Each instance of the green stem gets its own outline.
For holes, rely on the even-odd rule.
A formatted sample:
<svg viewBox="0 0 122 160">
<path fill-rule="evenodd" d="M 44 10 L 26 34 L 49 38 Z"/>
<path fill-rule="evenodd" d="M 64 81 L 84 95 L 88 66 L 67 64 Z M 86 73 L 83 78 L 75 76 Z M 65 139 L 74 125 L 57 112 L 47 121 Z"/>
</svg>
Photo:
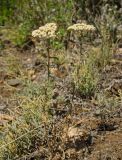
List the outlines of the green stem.
<svg viewBox="0 0 122 160">
<path fill-rule="evenodd" d="M 47 65 L 48 75 L 48 79 L 49 81 L 50 73 L 50 40 L 48 38 L 47 43 Z"/>
<path fill-rule="evenodd" d="M 80 49 L 79 58 L 79 62 L 77 68 L 77 80 L 78 78 L 77 83 L 79 83 L 80 73 L 79 74 L 80 70 L 80 69 L 82 58 L 82 33 L 81 33 L 79 38 L 80 44 Z"/>
<path fill-rule="evenodd" d="M 80 61 L 81 61 L 82 49 L 83 49 L 82 46 L 82 36 L 83 36 L 81 32 L 80 36 L 79 41 L 80 39 Z"/>
</svg>

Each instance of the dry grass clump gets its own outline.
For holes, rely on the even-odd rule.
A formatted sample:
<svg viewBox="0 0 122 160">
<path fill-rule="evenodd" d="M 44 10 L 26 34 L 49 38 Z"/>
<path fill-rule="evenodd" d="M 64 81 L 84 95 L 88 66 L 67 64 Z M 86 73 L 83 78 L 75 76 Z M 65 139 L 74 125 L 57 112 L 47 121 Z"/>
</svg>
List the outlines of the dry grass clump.
<svg viewBox="0 0 122 160">
<path fill-rule="evenodd" d="M 6 66 L 7 70 L 7 73 L 11 75 L 15 75 L 13 74 L 18 75 L 22 74 L 21 73 L 22 66 L 21 61 L 19 57 L 14 55 L 14 52 L 13 55 L 11 54 L 5 57 L 4 58 L 5 62 L 6 61 L 7 68 Z"/>
<path fill-rule="evenodd" d="M 50 121 L 49 108 L 51 101 L 50 101 L 52 96 L 51 93 L 52 89 L 52 85 L 46 84 L 43 86 L 35 85 L 37 84 L 28 83 L 27 86 L 21 95 L 20 94 L 18 98 L 21 100 L 18 102 L 19 107 L 15 108 L 15 110 L 11 111 L 10 110 L 10 115 L 16 115 L 16 119 L 15 120 L 11 122 L 6 124 L 1 132 L 0 157 L 2 159 L 17 159 L 36 151 L 43 141 L 45 134 L 45 127 Z"/>
</svg>

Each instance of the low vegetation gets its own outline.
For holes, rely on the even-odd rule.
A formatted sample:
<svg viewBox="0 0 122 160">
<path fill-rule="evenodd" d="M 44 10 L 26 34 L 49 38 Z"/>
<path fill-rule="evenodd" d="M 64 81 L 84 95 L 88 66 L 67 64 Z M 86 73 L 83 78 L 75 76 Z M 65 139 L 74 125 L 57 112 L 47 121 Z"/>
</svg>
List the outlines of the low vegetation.
<svg viewBox="0 0 122 160">
<path fill-rule="evenodd" d="M 117 1 L 107 1 L 99 2 L 94 0 L 92 4 L 89 0 L 85 1 L 73 0 L 67 2 L 63 0 L 61 2 L 57 1 L 49 0 L 43 2 L 39 0 L 30 2 L 21 0 L 23 2 L 13 1 L 1 1 L 0 29 L 0 121 L 0 159 L 3 160 L 57 160 L 93 159 L 94 160 L 121 159 L 122 146 L 118 145 L 122 137 L 120 132 L 121 128 L 121 113 L 122 91 L 121 66 L 121 48 L 118 46 L 121 45 L 121 15 L 120 17 L 121 4 Z M 17 18 L 15 19 L 15 14 L 18 14 Z"/>
</svg>

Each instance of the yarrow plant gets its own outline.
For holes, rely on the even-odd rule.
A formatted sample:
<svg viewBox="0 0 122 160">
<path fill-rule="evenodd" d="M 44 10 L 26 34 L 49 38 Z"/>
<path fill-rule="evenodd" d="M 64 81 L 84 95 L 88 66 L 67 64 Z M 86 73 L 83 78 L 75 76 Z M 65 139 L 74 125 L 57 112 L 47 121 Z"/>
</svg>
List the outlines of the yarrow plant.
<svg viewBox="0 0 122 160">
<path fill-rule="evenodd" d="M 48 65 L 47 63 L 48 71 L 48 79 L 49 81 L 50 71 L 50 41 L 51 39 L 56 37 L 57 24 L 55 23 L 47 23 L 46 25 L 39 27 L 36 31 L 35 29 L 32 33 L 32 36 L 35 38 L 36 37 L 40 39 L 41 40 L 45 40 L 46 41 L 47 55 L 48 61 L 47 59 L 48 63 L 47 61 Z"/>
<path fill-rule="evenodd" d="M 82 47 L 82 43 L 84 36 L 84 34 L 91 32 L 94 32 L 96 30 L 94 26 L 92 25 L 91 25 L 84 23 L 79 23 L 75 24 L 71 26 L 70 26 L 66 29 L 70 32 L 68 33 L 72 32 L 76 34 L 76 37 L 77 35 L 79 40 L 80 46 L 80 53 L 79 62 L 76 68 L 76 72 L 77 78 L 75 76 L 76 82 L 74 80 L 75 84 L 75 86 L 76 88 L 78 83 L 79 88 L 83 88 L 82 89 L 86 94 L 87 92 L 86 90 L 90 90 L 88 89 L 87 88 L 88 85 L 91 91 L 92 86 L 91 88 L 91 85 L 90 87 L 91 83 L 89 83 L 91 79 L 87 80 L 86 77 L 87 76 L 88 76 L 88 74 L 86 75 L 82 75 L 82 80 L 83 85 L 81 85 L 85 87 L 85 89 L 83 87 L 79 87 L 81 86 L 80 83 L 82 82 L 78 81 L 81 79 L 80 76 L 80 68 L 83 67 L 83 63 L 81 66 L 81 61 Z M 85 74 L 87 73 L 86 71 Z"/>
<path fill-rule="evenodd" d="M 78 35 L 80 43 L 80 57 L 81 59 L 82 45 L 83 33 L 92 32 L 94 32 L 96 30 L 94 26 L 92 25 L 91 25 L 84 23 L 79 23 L 75 24 L 71 26 L 70 26 L 66 29 L 70 32 L 73 31 L 71 32 L 78 33 Z"/>
</svg>

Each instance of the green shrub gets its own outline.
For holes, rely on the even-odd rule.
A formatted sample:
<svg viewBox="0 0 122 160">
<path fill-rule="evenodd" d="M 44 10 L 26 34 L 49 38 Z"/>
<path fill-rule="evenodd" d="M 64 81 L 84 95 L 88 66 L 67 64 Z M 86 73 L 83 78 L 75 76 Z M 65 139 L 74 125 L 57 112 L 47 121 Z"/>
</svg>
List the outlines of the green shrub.
<svg viewBox="0 0 122 160">
<path fill-rule="evenodd" d="M 31 20 L 27 21 L 28 20 L 25 21 L 19 25 L 18 29 L 17 30 L 17 34 L 14 40 L 14 43 L 19 46 L 22 46 L 25 42 L 28 35 L 29 37 L 33 24 L 34 26 L 33 20 L 29 21 Z"/>
<path fill-rule="evenodd" d="M 96 88 L 97 82 L 96 78 L 97 79 L 93 74 L 95 73 L 90 73 L 89 71 L 85 71 L 87 72 L 83 74 L 85 75 L 81 75 L 81 78 L 79 79 L 78 86 L 77 85 L 78 90 L 82 96 L 86 97 L 90 97 L 93 96 Z"/>
<path fill-rule="evenodd" d="M 93 96 L 97 88 L 97 84 L 99 79 L 99 73 L 98 66 L 96 64 L 97 57 L 93 51 L 90 51 L 89 54 L 85 55 L 84 56 L 80 65 L 76 66 L 75 73 L 74 71 L 73 77 L 76 89 L 81 96 L 89 98 L 87 97 L 89 97 Z"/>
</svg>

